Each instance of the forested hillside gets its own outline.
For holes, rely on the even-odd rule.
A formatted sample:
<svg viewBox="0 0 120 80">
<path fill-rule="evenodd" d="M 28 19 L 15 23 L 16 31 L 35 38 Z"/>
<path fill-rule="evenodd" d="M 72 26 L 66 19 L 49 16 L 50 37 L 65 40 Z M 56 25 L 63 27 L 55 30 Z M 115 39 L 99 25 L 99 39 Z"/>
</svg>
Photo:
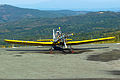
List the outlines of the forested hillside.
<svg viewBox="0 0 120 80">
<path fill-rule="evenodd" d="M 51 18 L 60 17 L 69 16 L 80 15 L 81 14 L 82 15 L 88 13 L 87 11 L 78 11 L 64 10 L 58 10 L 54 11 L 50 10 L 41 10 L 33 9 L 21 8 L 9 5 L 0 5 L 0 22 L 4 22 L 15 21 L 20 19 L 31 18 Z"/>
</svg>

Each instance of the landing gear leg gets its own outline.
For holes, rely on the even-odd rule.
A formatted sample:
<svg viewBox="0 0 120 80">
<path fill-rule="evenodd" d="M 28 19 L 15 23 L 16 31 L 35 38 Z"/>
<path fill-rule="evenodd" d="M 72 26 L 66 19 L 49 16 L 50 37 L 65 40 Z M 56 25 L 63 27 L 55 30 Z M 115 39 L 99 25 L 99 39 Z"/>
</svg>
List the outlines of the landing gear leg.
<svg viewBox="0 0 120 80">
<path fill-rule="evenodd" d="M 73 50 L 73 49 L 70 44 L 70 49 L 71 53 L 75 53 Z"/>
<path fill-rule="evenodd" d="M 52 47 L 50 49 L 50 54 L 53 54 Z"/>
</svg>

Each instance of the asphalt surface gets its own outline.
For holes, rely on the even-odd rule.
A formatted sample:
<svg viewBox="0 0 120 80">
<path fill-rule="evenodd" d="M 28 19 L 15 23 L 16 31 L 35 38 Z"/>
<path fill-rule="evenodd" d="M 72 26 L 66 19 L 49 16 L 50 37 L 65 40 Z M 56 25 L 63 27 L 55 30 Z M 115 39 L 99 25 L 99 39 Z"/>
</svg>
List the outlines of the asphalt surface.
<svg viewBox="0 0 120 80">
<path fill-rule="evenodd" d="M 120 59 L 104 61 L 94 60 L 89 60 L 88 57 L 92 55 L 97 55 L 102 54 L 107 52 L 109 54 L 112 50 L 117 51 L 120 53 L 120 44 L 84 44 L 86 45 L 73 46 L 75 53 L 72 54 L 68 52 L 65 53 L 61 51 L 53 51 L 53 54 L 49 54 L 49 48 L 45 47 L 38 47 L 40 48 L 34 47 L 15 48 L 0 48 L 0 79 L 70 79 L 89 78 L 120 78 Z"/>
</svg>

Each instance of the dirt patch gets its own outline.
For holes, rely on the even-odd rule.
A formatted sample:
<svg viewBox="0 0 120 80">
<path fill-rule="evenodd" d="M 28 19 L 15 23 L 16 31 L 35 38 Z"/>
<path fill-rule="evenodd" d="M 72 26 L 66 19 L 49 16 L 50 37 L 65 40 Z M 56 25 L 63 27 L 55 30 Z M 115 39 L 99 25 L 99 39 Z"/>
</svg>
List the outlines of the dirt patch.
<svg viewBox="0 0 120 80">
<path fill-rule="evenodd" d="M 120 75 L 120 70 L 115 70 L 111 71 L 107 71 L 109 72 L 113 75 Z"/>
<path fill-rule="evenodd" d="M 14 55 L 14 57 L 22 57 L 22 55 Z"/>
<path fill-rule="evenodd" d="M 25 52 L 21 52 L 18 54 L 25 54 Z"/>
<path fill-rule="evenodd" d="M 87 60 L 96 61 L 108 62 L 109 61 L 116 60 L 120 59 L 120 50 L 115 49 L 109 52 L 107 52 L 97 55 L 90 55 Z"/>
</svg>

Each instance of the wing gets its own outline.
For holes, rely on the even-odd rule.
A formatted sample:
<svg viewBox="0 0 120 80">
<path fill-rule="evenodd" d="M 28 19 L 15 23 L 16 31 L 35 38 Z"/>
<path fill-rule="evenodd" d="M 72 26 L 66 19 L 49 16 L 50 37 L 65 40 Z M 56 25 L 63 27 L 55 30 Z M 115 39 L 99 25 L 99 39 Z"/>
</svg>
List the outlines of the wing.
<svg viewBox="0 0 120 80">
<path fill-rule="evenodd" d="M 39 46 L 52 46 L 53 42 L 43 42 L 31 41 L 27 41 L 15 40 L 11 40 L 5 39 L 4 41 L 9 43 L 20 44 L 28 45 Z"/>
<path fill-rule="evenodd" d="M 96 42 L 104 41 L 116 38 L 114 37 L 106 37 L 108 38 L 104 38 L 94 39 L 89 40 L 77 41 L 71 41 L 65 43 L 68 45 L 74 45 L 83 44 Z"/>
</svg>

